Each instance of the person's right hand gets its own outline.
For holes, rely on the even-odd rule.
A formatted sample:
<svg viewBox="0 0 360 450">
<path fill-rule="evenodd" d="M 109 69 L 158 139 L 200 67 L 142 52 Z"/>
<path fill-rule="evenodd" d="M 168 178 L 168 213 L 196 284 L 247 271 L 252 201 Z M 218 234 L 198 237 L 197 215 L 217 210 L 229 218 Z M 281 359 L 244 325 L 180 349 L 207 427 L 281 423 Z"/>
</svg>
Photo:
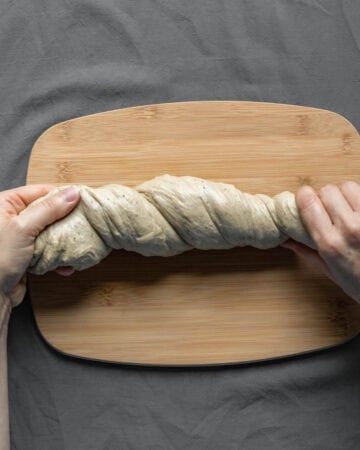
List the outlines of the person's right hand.
<svg viewBox="0 0 360 450">
<path fill-rule="evenodd" d="M 303 222 L 316 245 L 317 251 L 290 239 L 281 245 L 284 247 L 290 249 L 313 265 L 317 266 L 331 279 L 342 288 L 345 293 L 358 302 L 360 302 L 360 184 L 352 181 L 343 183 L 340 188 L 334 185 L 325 185 L 318 194 L 309 186 L 302 186 L 296 194 L 296 201 Z"/>
</svg>

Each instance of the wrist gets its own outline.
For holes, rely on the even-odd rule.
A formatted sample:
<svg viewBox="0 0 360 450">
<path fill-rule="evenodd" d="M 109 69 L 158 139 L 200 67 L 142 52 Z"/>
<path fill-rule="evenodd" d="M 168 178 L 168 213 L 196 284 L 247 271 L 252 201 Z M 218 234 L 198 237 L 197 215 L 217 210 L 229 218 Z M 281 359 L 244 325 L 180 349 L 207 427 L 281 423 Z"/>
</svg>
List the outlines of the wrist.
<svg viewBox="0 0 360 450">
<path fill-rule="evenodd" d="M 12 309 L 11 301 L 10 299 L 4 292 L 0 291 L 0 330 L 2 330 L 7 323 Z"/>
<path fill-rule="evenodd" d="M 0 449 L 9 450 L 10 446 L 9 420 L 8 399 L 7 363 L 7 333 L 9 320 L 12 307 L 10 298 L 2 291 L 0 291 Z"/>
</svg>

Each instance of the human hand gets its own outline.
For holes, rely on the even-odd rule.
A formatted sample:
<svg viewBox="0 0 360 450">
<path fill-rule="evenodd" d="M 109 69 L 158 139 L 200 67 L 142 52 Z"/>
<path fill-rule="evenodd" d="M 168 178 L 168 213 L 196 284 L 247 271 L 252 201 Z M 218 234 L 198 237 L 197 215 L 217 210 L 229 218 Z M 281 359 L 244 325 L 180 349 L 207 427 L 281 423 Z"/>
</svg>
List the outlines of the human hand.
<svg viewBox="0 0 360 450">
<path fill-rule="evenodd" d="M 334 185 L 325 185 L 318 194 L 309 186 L 303 186 L 296 194 L 296 200 L 300 215 L 306 228 L 316 244 L 317 251 L 290 239 L 281 245 L 293 251 L 311 264 L 316 266 L 326 275 L 338 285 L 353 299 L 360 303 L 360 183 L 349 181 L 342 184 L 340 188 Z"/>
<path fill-rule="evenodd" d="M 33 255 L 35 239 L 45 227 L 67 215 L 76 205 L 80 199 L 80 195 L 76 188 L 68 188 L 27 208 L 30 203 L 50 192 L 55 187 L 50 185 L 29 185 L 1 192 L 0 193 L 0 292 L 10 299 L 12 306 L 18 305 L 24 297 L 26 289 L 26 270 Z M 65 267 L 56 269 L 56 272 L 62 275 L 69 275 L 73 272 L 73 268 Z"/>
</svg>

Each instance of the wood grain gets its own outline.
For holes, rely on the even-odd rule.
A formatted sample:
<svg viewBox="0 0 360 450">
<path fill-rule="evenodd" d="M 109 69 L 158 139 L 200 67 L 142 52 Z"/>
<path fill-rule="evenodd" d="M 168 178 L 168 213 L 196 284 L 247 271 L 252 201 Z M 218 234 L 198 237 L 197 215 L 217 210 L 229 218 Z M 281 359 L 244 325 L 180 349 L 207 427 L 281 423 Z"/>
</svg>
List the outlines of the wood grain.
<svg viewBox="0 0 360 450">
<path fill-rule="evenodd" d="M 131 363 L 171 365 L 219 364 L 258 360 L 305 352 L 342 343 L 360 332 L 360 307 L 321 274 L 306 266 L 287 250 L 280 248 L 263 251 L 247 247 L 223 251 L 191 251 L 171 258 L 145 257 L 126 251 L 115 251 L 99 265 L 65 279 L 53 273 L 30 277 L 30 290 L 35 316 L 40 332 L 51 345 L 64 353 L 94 359 Z M 339 184 L 350 179 L 360 182 L 360 137 L 350 122 L 334 112 L 301 106 L 247 102 L 211 101 L 150 105 L 111 111 L 78 118 L 57 124 L 45 131 L 34 145 L 29 165 L 27 183 L 82 184 L 93 186 L 114 183 L 132 186 L 162 174 L 189 175 L 230 183 L 247 192 L 273 195 L 284 190 L 296 191 L 302 184 L 310 184 L 316 189 L 327 183 Z"/>
</svg>

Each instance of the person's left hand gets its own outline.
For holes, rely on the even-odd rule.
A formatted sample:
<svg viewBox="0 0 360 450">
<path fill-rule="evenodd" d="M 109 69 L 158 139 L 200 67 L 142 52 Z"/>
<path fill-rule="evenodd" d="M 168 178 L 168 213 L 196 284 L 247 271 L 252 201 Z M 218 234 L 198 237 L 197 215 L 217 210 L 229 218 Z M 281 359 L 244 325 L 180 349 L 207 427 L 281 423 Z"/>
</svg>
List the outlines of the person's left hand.
<svg viewBox="0 0 360 450">
<path fill-rule="evenodd" d="M 18 305 L 22 300 L 26 291 L 26 271 L 33 255 L 35 239 L 45 227 L 67 215 L 77 204 L 80 198 L 79 192 L 73 188 L 66 189 L 27 208 L 30 203 L 50 192 L 55 187 L 50 185 L 29 185 L 0 192 L 0 293 L 10 299 L 12 306 Z M 55 271 L 62 275 L 69 275 L 74 272 L 72 268 L 64 267 Z"/>
</svg>

